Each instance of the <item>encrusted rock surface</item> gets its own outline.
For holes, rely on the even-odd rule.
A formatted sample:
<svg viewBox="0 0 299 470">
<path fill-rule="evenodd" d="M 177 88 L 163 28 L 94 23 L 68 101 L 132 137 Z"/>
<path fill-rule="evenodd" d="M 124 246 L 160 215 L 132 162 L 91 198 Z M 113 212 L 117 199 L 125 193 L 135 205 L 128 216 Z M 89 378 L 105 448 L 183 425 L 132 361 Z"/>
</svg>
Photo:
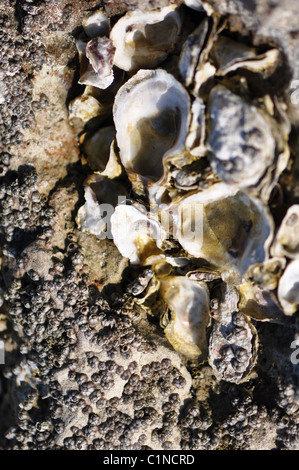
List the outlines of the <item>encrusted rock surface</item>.
<svg viewBox="0 0 299 470">
<path fill-rule="evenodd" d="M 287 319 L 282 323 L 256 323 L 260 344 L 259 356 L 251 380 L 237 385 L 216 379 L 209 365 L 186 362 L 167 342 L 159 325 L 134 303 L 128 291 L 127 263 L 110 240 L 101 241 L 78 230 L 75 221 L 76 211 L 83 201 L 83 182 L 87 174 L 79 158 L 80 153 L 76 129 L 69 124 L 67 104 L 75 93 L 78 76 L 78 61 L 74 39 L 86 9 L 97 7 L 97 0 L 38 0 L 2 0 L 0 7 L 0 160 L 1 289 L 0 339 L 5 341 L 5 364 L 0 366 L 0 449 L 277 449 L 299 449 L 299 372 L 292 346 L 298 334 L 298 318 Z M 276 44 L 282 48 L 286 59 L 290 98 L 289 113 L 293 124 L 292 145 L 298 163 L 296 127 L 299 120 L 298 106 L 292 99 L 294 80 L 298 80 L 299 41 L 298 28 L 299 14 L 296 0 L 274 1 L 208 0 L 223 15 L 227 15 L 232 29 L 238 33 L 248 34 L 254 44 Z M 150 9 L 172 3 L 166 0 L 129 0 L 122 2 L 108 0 L 102 2 L 109 16 L 118 15 L 137 7 Z M 295 167 L 283 178 L 292 192 L 298 173 Z"/>
</svg>

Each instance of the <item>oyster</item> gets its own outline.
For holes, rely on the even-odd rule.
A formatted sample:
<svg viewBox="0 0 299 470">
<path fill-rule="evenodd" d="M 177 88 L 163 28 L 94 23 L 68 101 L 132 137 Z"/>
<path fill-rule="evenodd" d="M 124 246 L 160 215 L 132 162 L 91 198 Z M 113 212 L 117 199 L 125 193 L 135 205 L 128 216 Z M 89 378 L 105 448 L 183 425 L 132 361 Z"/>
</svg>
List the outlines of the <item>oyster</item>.
<svg viewBox="0 0 299 470">
<path fill-rule="evenodd" d="M 85 181 L 85 203 L 78 211 L 76 220 L 78 226 L 82 231 L 91 233 L 100 239 L 107 238 L 111 239 L 111 217 L 114 211 L 114 207 L 127 196 L 127 191 L 123 184 L 115 178 L 116 179 L 111 179 L 106 176 L 100 175 L 93 175 Z M 117 196 L 120 194 L 124 195 L 121 197 Z"/>
<path fill-rule="evenodd" d="M 207 344 L 206 335 L 206 331 L 209 321 L 209 292 L 205 283 L 193 281 L 182 276 L 172 276 L 161 280 L 160 294 L 170 310 L 170 320 L 164 330 L 166 337 L 175 349 L 188 358 L 193 359 L 198 357 L 206 351 Z"/>
<path fill-rule="evenodd" d="M 299 205 L 294 203 L 288 210 L 280 226 L 276 236 L 275 241 L 271 250 L 273 256 L 286 256 L 293 259 L 299 257 L 299 240 L 298 236 L 299 230 Z"/>
<path fill-rule="evenodd" d="M 238 308 L 239 295 L 233 286 L 222 284 L 218 296 L 217 307 L 214 313 L 212 331 L 209 340 L 209 362 L 219 380 L 223 379 L 230 382 L 239 383 L 248 380 L 250 374 L 255 364 L 257 356 L 257 334 L 256 330 L 250 321 Z"/>
<path fill-rule="evenodd" d="M 85 124 L 92 119 L 99 116 L 105 114 L 107 110 L 106 106 L 103 106 L 97 99 L 92 96 L 81 95 L 77 97 L 69 103 L 69 119 L 72 120 L 77 119 Z"/>
<path fill-rule="evenodd" d="M 285 268 L 286 262 L 285 258 L 270 258 L 262 263 L 250 266 L 246 274 L 246 280 L 240 287 L 240 299 L 239 308 L 248 316 L 260 321 L 281 321 L 283 316 L 282 310 L 277 300 L 277 297 L 275 291 L 282 273 Z"/>
<path fill-rule="evenodd" d="M 205 47 L 208 36 L 209 30 L 209 20 L 205 17 L 200 24 L 195 30 L 187 39 L 184 44 L 180 55 L 179 66 L 180 74 L 186 86 L 188 87 L 192 84 L 194 80 L 195 74 L 198 70 L 200 62 L 204 64 L 204 59 L 200 56 L 206 54 L 206 47 Z M 216 69 L 213 66 L 213 72 L 211 75 L 215 74 Z"/>
<path fill-rule="evenodd" d="M 216 67 L 216 74 L 222 76 L 226 75 L 241 68 L 252 72 L 256 72 L 263 75 L 263 78 L 267 78 L 274 73 L 274 72 L 282 62 L 280 53 L 278 49 L 271 49 L 265 52 L 259 54 L 256 49 L 240 42 L 235 41 L 227 37 L 220 35 L 214 45 L 210 55 Z"/>
<path fill-rule="evenodd" d="M 108 88 L 112 83 L 114 79 L 113 66 L 113 61 L 115 49 L 111 41 L 105 37 L 97 37 L 92 39 L 86 44 L 81 41 L 77 41 L 77 48 L 79 52 L 80 60 L 80 76 L 79 83 L 81 84 L 90 85 L 102 89 Z"/>
<path fill-rule="evenodd" d="M 202 99 L 196 97 L 193 102 L 191 106 L 191 114 L 190 125 L 188 130 L 188 134 L 186 140 L 186 148 L 191 154 L 196 156 L 200 156 L 204 155 L 206 151 L 204 143 L 205 137 L 206 128 L 205 123 L 205 106 Z"/>
<path fill-rule="evenodd" d="M 184 2 L 188 7 L 201 12 L 204 12 L 204 8 L 202 3 L 201 0 L 184 0 Z"/>
<path fill-rule="evenodd" d="M 278 298 L 281 305 L 286 315 L 292 315 L 298 310 L 299 302 L 299 259 L 295 259 L 289 263 L 282 276 L 280 279 L 278 287 Z"/>
<path fill-rule="evenodd" d="M 251 282 L 245 282 L 240 287 L 240 298 L 239 309 L 248 317 L 260 321 L 268 321 L 281 322 L 283 319 L 283 312 L 277 300 L 276 294 L 270 290 L 254 284 Z"/>
<path fill-rule="evenodd" d="M 188 254 L 194 257 L 204 259 L 222 271 L 222 278 L 241 279 L 251 264 L 262 262 L 268 257 L 269 244 L 272 240 L 273 228 L 272 218 L 264 206 L 257 200 L 222 183 L 217 183 L 208 189 L 183 198 L 170 205 L 166 210 L 172 212 L 174 236 Z M 191 226 L 195 229 L 190 230 Z"/>
<path fill-rule="evenodd" d="M 272 257 L 264 261 L 263 263 L 250 266 L 245 277 L 249 280 L 254 284 L 259 286 L 263 289 L 270 290 L 268 291 L 275 290 L 277 287 L 279 278 L 280 278 L 282 273 L 285 268 L 286 262 L 285 258 Z"/>
<path fill-rule="evenodd" d="M 114 64 L 125 71 L 135 71 L 142 68 L 151 68 L 156 66 L 166 59 L 167 55 L 173 51 L 179 35 L 181 27 L 181 20 L 176 6 L 168 6 L 158 11 L 146 12 L 144 13 L 139 10 L 133 12 L 129 12 L 117 22 L 111 31 L 110 37 L 115 48 Z"/>
<path fill-rule="evenodd" d="M 144 293 L 144 292 L 148 287 L 154 276 L 154 272 L 150 269 L 148 268 L 143 272 L 132 282 L 128 285 L 127 289 L 126 289 L 128 293 L 132 294 L 134 296 L 139 296 Z"/>
<path fill-rule="evenodd" d="M 164 230 L 156 219 L 148 215 L 141 204 L 128 205 L 123 204 L 117 206 L 111 218 L 111 231 L 115 245 L 123 256 L 129 259 L 132 264 L 148 264 L 148 258 L 160 254 L 162 243 L 167 236 Z"/>
<path fill-rule="evenodd" d="M 99 9 L 92 12 L 87 12 L 83 20 L 82 25 L 84 29 L 85 34 L 91 39 L 101 36 L 109 36 L 110 28 L 109 20 L 106 14 L 103 10 Z"/>
<path fill-rule="evenodd" d="M 89 186 L 85 186 L 85 205 L 81 206 L 77 214 L 76 221 L 79 228 L 83 231 L 95 235 L 99 238 L 104 238 L 106 232 L 107 226 L 106 222 L 103 219 L 103 213 L 102 209 L 98 203 L 97 198 L 94 192 Z"/>
<path fill-rule="evenodd" d="M 113 113 L 116 130 L 116 137 L 120 152 L 120 157 L 125 169 L 155 181 L 162 177 L 163 171 L 163 160 L 167 155 L 177 153 L 183 150 L 187 133 L 190 101 L 187 93 L 183 87 L 173 76 L 162 69 L 156 70 L 141 70 L 120 88 L 115 98 Z"/>
<path fill-rule="evenodd" d="M 274 162 L 276 144 L 269 121 L 264 113 L 224 87 L 220 85 L 212 89 L 209 100 L 209 133 L 208 144 L 211 150 L 211 163 L 212 167 L 224 182 L 242 188 L 247 188 L 251 186 L 256 186 L 263 177 L 266 171 Z"/>
<path fill-rule="evenodd" d="M 82 150 L 85 156 L 90 167 L 94 170 L 102 171 L 106 168 L 109 158 L 111 145 L 115 136 L 115 130 L 114 126 L 105 126 L 107 127 L 102 127 L 93 133 L 89 133 L 85 134 L 83 143 L 82 144 Z"/>
</svg>

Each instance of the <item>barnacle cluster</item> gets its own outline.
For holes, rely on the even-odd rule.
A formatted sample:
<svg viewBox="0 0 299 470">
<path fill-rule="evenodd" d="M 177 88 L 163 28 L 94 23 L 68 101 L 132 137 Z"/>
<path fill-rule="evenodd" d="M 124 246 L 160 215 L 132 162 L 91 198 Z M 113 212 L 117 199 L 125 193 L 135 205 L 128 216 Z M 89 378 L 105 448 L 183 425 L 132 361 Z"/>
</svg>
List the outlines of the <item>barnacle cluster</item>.
<svg viewBox="0 0 299 470">
<path fill-rule="evenodd" d="M 273 88 L 274 77 L 283 67 L 283 53 L 276 47 L 252 47 L 245 38 L 234 38 L 226 22 L 205 2 L 186 2 L 186 6 L 171 6 L 145 13 L 139 10 L 129 12 L 112 24 L 100 9 L 85 16 L 82 33 L 77 43 L 80 57 L 80 83 L 85 85 L 84 92 L 70 103 L 70 118 L 82 128 L 81 141 L 84 160 L 94 172 L 85 182 L 85 204 L 78 210 L 77 221 L 79 228 L 101 238 L 111 236 L 120 253 L 134 265 L 144 266 L 151 276 L 141 273 L 140 282 L 142 288 L 132 292 L 135 302 L 158 320 L 170 344 L 187 359 L 200 361 L 208 359 L 218 379 L 237 383 L 248 380 L 257 357 L 258 342 L 257 331 L 252 320 L 279 321 L 286 315 L 292 315 L 298 308 L 298 263 L 297 205 L 291 205 L 277 232 L 273 201 L 282 176 L 292 163 L 288 142 L 291 128 L 283 96 Z"/>
</svg>

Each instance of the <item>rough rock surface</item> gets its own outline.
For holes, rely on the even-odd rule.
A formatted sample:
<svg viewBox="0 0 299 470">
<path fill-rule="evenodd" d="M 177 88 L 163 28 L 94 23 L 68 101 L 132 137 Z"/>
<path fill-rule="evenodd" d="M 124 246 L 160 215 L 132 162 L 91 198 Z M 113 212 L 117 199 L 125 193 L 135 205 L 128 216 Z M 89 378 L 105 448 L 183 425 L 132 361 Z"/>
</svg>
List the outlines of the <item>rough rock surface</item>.
<svg viewBox="0 0 299 470">
<path fill-rule="evenodd" d="M 5 340 L 5 365 L 0 365 L 0 449 L 13 449 L 299 449 L 299 426 L 298 367 L 291 362 L 291 345 L 298 333 L 298 319 L 280 324 L 256 324 L 262 348 L 253 378 L 248 382 L 237 385 L 217 380 L 206 363 L 199 365 L 185 362 L 168 344 L 155 321 L 148 318 L 143 310 L 132 304 L 132 298 L 125 293 L 127 260 L 122 259 L 112 241 L 101 242 L 78 231 L 75 221 L 76 211 L 83 199 L 83 182 L 87 174 L 80 161 L 77 133 L 68 121 L 67 104 L 71 98 L 77 78 L 78 62 L 73 35 L 81 24 L 84 10 L 97 6 L 97 0 L 37 0 L 2 0 L 0 7 L 0 104 L 1 290 L 0 339 Z M 283 49 L 290 74 L 289 86 L 290 112 L 294 126 L 293 149 L 297 151 L 296 125 L 299 120 L 298 106 L 291 101 L 294 81 L 299 79 L 299 44 L 297 0 L 208 0 L 222 15 L 227 15 L 232 29 L 250 36 L 254 44 L 275 43 Z M 153 8 L 170 3 L 166 0 L 128 0 L 124 2 L 101 1 L 109 15 L 118 15 L 136 7 Z"/>
</svg>

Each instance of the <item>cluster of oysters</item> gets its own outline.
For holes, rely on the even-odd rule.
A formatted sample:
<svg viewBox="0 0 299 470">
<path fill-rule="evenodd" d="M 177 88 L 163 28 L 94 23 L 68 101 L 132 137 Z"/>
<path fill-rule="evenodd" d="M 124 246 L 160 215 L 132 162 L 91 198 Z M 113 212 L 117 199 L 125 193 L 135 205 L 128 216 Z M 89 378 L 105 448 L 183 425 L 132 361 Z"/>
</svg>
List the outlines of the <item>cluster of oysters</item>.
<svg viewBox="0 0 299 470">
<path fill-rule="evenodd" d="M 249 378 L 256 360 L 258 343 L 255 321 L 280 321 L 296 312 L 299 302 L 299 205 L 291 205 L 278 228 L 275 224 L 270 204 L 281 176 L 288 166 L 290 155 L 288 143 L 290 127 L 284 102 L 267 88 L 272 78 L 283 65 L 282 53 L 276 47 L 251 47 L 246 40 L 232 35 L 223 19 L 205 3 L 195 0 L 186 0 L 186 5 L 178 6 L 173 5 L 151 12 L 128 12 L 113 23 L 102 10 L 88 12 L 83 23 L 83 31 L 77 43 L 80 61 L 80 84 L 85 85 L 83 93 L 72 101 L 69 107 L 70 119 L 81 126 L 80 142 L 84 161 L 93 171 L 85 183 L 85 203 L 78 211 L 77 222 L 80 229 L 101 238 L 111 237 L 121 254 L 133 264 L 145 267 L 127 288 L 136 303 L 141 305 L 152 315 L 156 315 L 170 344 L 190 361 L 208 360 L 217 378 L 237 383 Z"/>
</svg>

